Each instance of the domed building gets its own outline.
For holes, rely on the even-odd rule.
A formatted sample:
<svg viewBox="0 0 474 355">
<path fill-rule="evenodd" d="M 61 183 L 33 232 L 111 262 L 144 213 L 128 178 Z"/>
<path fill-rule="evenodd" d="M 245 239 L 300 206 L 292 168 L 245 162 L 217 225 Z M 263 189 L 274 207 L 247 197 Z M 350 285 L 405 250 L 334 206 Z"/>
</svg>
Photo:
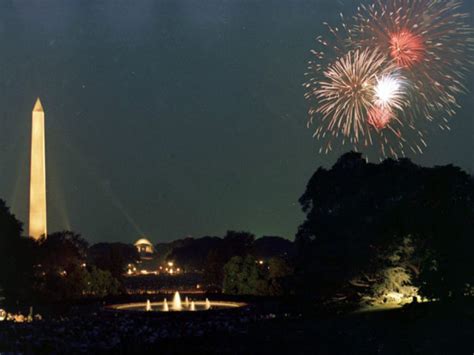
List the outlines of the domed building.
<svg viewBox="0 0 474 355">
<path fill-rule="evenodd" d="M 158 266 L 157 267 L 156 254 L 155 249 L 153 245 L 148 239 L 144 238 L 140 238 L 133 244 L 137 249 L 140 259 L 136 264 L 134 270 L 137 273 L 141 274 L 145 274 L 157 272 Z M 128 274 L 131 274 L 130 270 Z"/>
<path fill-rule="evenodd" d="M 145 238 L 141 238 L 134 243 L 134 245 L 137 249 L 137 250 L 140 255 L 140 256 L 148 254 L 152 254 L 154 253 L 154 249 L 153 245 L 149 240 Z"/>
</svg>

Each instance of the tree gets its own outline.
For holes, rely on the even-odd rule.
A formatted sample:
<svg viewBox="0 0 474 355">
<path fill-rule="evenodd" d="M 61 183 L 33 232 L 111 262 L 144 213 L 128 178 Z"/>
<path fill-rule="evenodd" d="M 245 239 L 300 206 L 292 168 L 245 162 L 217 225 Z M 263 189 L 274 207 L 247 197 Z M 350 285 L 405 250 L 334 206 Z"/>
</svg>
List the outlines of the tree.
<svg viewBox="0 0 474 355">
<path fill-rule="evenodd" d="M 110 272 L 99 269 L 94 266 L 87 266 L 74 266 L 67 272 L 56 273 L 50 272 L 46 274 L 41 278 L 41 282 L 37 286 L 36 292 L 38 297 L 44 301 L 49 302 L 60 302 L 77 300 L 85 297 L 102 298 L 110 295 L 114 295 L 120 293 L 120 284 L 118 280 L 112 276 Z"/>
<path fill-rule="evenodd" d="M 21 237 L 22 229 L 22 225 L 10 211 L 3 200 L 0 200 L 0 286 L 7 301 L 12 302 L 28 298 L 31 290 L 32 279 L 34 260 L 34 255 L 33 250 L 35 243 L 32 239 Z"/>
<path fill-rule="evenodd" d="M 268 290 L 268 295 L 277 296 L 292 293 L 292 286 L 294 270 L 293 266 L 285 259 L 280 257 L 271 257 L 268 262 L 268 274 L 267 278 L 269 283 Z"/>
<path fill-rule="evenodd" d="M 83 294 L 95 297 L 102 298 L 111 295 L 116 295 L 120 293 L 121 287 L 120 282 L 108 271 L 102 270 L 93 266 L 89 267 L 85 276 L 84 290 Z"/>
<path fill-rule="evenodd" d="M 253 242 L 251 249 L 251 253 L 255 258 L 260 259 L 269 259 L 273 257 L 279 257 L 287 259 L 294 257 L 294 243 L 287 239 L 281 237 L 271 236 L 264 236 L 257 239 Z"/>
<path fill-rule="evenodd" d="M 206 260 L 204 275 L 205 282 L 213 288 L 222 288 L 224 277 L 224 265 L 234 256 L 245 256 L 250 252 L 252 245 L 255 239 L 254 235 L 248 232 L 244 232 L 228 231 L 223 239 L 209 251 Z"/>
<path fill-rule="evenodd" d="M 174 248 L 168 255 L 167 260 L 173 261 L 176 264 L 188 271 L 192 271 L 196 270 L 201 271 L 205 268 L 207 257 L 210 251 L 214 249 L 218 249 L 222 243 L 222 239 L 217 237 L 211 237 L 208 236 L 195 239 L 188 238 L 186 244 Z"/>
<path fill-rule="evenodd" d="M 115 294 L 119 292 L 120 284 L 117 279 L 113 277 L 112 273 L 108 271 L 99 269 L 94 265 L 88 265 L 87 262 L 88 243 L 79 235 L 69 231 L 52 233 L 45 238 L 40 240 L 37 249 L 38 261 L 38 266 L 35 271 L 35 275 L 34 290 L 37 297 L 47 302 L 68 301 L 76 300 L 85 297 L 103 297 L 110 294 Z"/>
<path fill-rule="evenodd" d="M 330 170 L 319 168 L 311 178 L 300 201 L 307 218 L 298 230 L 296 241 L 298 252 L 297 268 L 300 289 L 325 299 L 344 299 L 350 301 L 358 301 L 375 281 L 379 272 L 390 265 L 389 259 L 379 257 L 388 254 L 401 245 L 406 236 L 411 236 L 420 265 L 418 278 L 421 292 L 432 297 L 443 298 L 464 294 L 467 284 L 474 284 L 474 274 L 465 272 L 474 268 L 473 261 L 462 251 L 472 249 L 472 235 L 474 219 L 474 191 L 473 178 L 454 166 L 426 168 L 415 165 L 407 159 L 394 160 L 388 159 L 379 164 L 367 163 L 359 153 L 347 153 L 341 157 Z"/>
<path fill-rule="evenodd" d="M 80 266 L 86 262 L 88 243 L 80 235 L 70 231 L 63 231 L 50 234 L 45 238 L 39 239 L 38 262 L 42 271 L 48 273 L 59 273 L 63 271 L 68 272 L 73 269 Z"/>
<path fill-rule="evenodd" d="M 88 263 L 94 265 L 98 268 L 110 272 L 113 277 L 120 279 L 125 271 L 128 264 L 134 263 L 139 259 L 139 255 L 135 246 L 129 244 L 119 243 L 98 243 L 90 247 L 88 251 Z"/>
<path fill-rule="evenodd" d="M 357 280 L 352 281 L 368 287 L 360 294 L 364 294 L 363 298 L 372 304 L 391 303 L 408 303 L 412 301 L 414 296 L 419 300 L 419 287 L 415 286 L 415 281 L 419 275 L 420 265 L 420 261 L 416 258 L 413 240 L 409 235 L 394 250 L 390 250 L 385 254 L 379 256 L 381 266 L 379 271 L 375 272 L 371 279 Z"/>
<path fill-rule="evenodd" d="M 417 221 L 424 221 L 420 226 L 429 231 L 425 234 L 419 232 L 422 237 L 418 241 L 420 256 L 423 266 L 420 271 L 420 292 L 427 297 L 444 300 L 461 298 L 470 292 L 470 288 L 474 283 L 474 259 L 466 250 L 474 250 L 474 178 L 468 175 L 456 167 L 450 165 L 435 168 L 427 178 L 423 190 L 422 199 L 423 209 L 409 211 Z"/>
<path fill-rule="evenodd" d="M 240 256 L 233 256 L 224 267 L 224 276 L 223 289 L 224 293 L 246 295 L 264 295 L 268 293 L 268 283 L 263 268 L 258 264 L 256 259 L 251 256 L 242 257 Z"/>
<path fill-rule="evenodd" d="M 244 295 L 275 296 L 283 295 L 286 291 L 284 282 L 285 278 L 292 274 L 292 270 L 285 260 L 278 258 L 273 258 L 267 263 L 257 260 L 252 255 L 248 255 L 244 257 L 240 256 L 234 256 L 228 261 L 224 267 L 224 274 L 223 289 L 224 293 Z"/>
</svg>

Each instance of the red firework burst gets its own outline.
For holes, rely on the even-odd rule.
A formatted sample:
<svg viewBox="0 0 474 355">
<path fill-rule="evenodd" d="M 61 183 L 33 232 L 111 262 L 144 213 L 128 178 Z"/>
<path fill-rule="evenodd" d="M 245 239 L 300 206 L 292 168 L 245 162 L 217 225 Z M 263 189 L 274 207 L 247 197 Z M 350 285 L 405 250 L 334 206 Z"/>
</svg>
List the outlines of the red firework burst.
<svg viewBox="0 0 474 355">
<path fill-rule="evenodd" d="M 387 126 L 394 117 L 393 111 L 389 107 L 385 107 L 373 106 L 369 111 L 367 115 L 367 120 L 368 124 L 375 128 L 378 131 L 387 127 Z"/>
<path fill-rule="evenodd" d="M 423 118 L 430 127 L 434 121 L 442 129 L 449 129 L 448 118 L 453 115 L 459 106 L 457 100 L 458 94 L 465 91 L 465 76 L 472 65 L 473 42 L 473 30 L 469 23 L 467 14 L 461 11 L 462 5 L 459 0 L 375 0 L 370 6 L 361 5 L 355 17 L 355 24 L 351 29 L 350 42 L 357 48 L 376 48 L 381 50 L 396 63 L 410 84 L 409 101 L 408 109 L 404 110 L 402 119 L 419 127 Z"/>
<path fill-rule="evenodd" d="M 397 63 L 397 65 L 403 68 L 409 68 L 423 60 L 425 51 L 425 47 L 422 36 L 413 33 L 407 30 L 403 30 L 390 35 L 390 52 L 391 56 Z"/>
</svg>

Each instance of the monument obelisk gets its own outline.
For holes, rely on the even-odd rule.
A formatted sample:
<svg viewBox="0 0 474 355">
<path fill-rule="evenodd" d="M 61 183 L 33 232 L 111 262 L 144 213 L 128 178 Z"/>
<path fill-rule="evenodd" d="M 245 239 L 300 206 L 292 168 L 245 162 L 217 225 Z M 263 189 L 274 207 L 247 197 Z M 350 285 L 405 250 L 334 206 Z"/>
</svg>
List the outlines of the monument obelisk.
<svg viewBox="0 0 474 355">
<path fill-rule="evenodd" d="M 30 167 L 30 193 L 29 216 L 29 236 L 35 239 L 39 238 L 43 235 L 47 235 L 46 199 L 46 177 L 45 154 L 45 144 L 44 111 L 39 97 L 34 106 L 32 114 L 31 158 Z"/>
</svg>

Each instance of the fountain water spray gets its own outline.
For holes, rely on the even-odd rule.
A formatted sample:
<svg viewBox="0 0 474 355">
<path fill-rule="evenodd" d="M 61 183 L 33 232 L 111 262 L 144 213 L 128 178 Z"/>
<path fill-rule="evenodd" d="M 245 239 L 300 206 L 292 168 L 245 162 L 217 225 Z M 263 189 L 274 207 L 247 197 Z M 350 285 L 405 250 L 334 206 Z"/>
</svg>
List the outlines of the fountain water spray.
<svg viewBox="0 0 474 355">
<path fill-rule="evenodd" d="M 147 299 L 145 308 L 143 302 L 120 304 L 108 306 L 108 308 L 123 310 L 145 311 L 162 312 L 166 312 L 171 311 L 175 312 L 198 311 L 202 311 L 215 309 L 219 310 L 220 309 L 236 308 L 245 306 L 245 303 L 222 301 L 214 301 L 211 303 L 207 297 L 205 300 L 192 300 L 186 296 L 185 301 L 181 302 L 181 297 L 179 292 L 175 292 L 172 300 L 171 305 L 165 297 L 162 302 L 154 302 L 153 304 L 154 308 L 152 309 L 152 303 Z M 5 312 L 0 309 L 0 320 L 5 317 Z"/>
<path fill-rule="evenodd" d="M 182 306 L 181 299 L 179 292 L 176 291 L 173 298 L 173 302 L 172 307 L 174 311 L 180 311 L 182 310 Z"/>
</svg>

